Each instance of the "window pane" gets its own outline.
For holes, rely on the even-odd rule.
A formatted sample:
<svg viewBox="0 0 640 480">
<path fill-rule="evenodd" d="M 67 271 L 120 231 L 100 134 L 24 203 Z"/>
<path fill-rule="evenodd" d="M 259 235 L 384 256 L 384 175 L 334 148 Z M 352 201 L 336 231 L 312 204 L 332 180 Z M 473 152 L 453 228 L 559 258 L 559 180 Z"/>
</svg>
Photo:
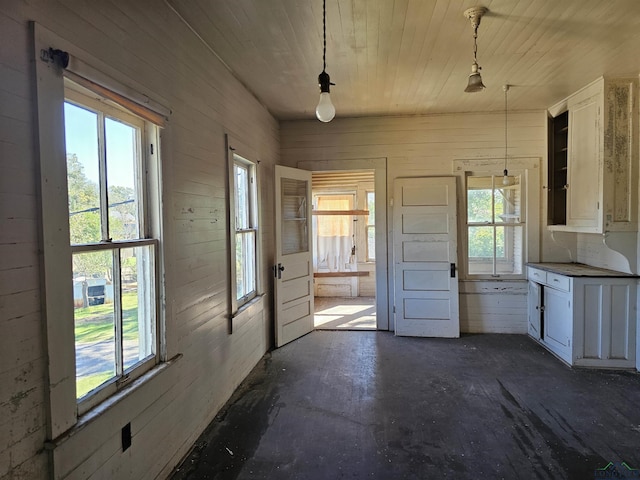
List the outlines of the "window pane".
<svg viewBox="0 0 640 480">
<path fill-rule="evenodd" d="M 494 254 L 494 227 L 486 227 L 483 226 L 479 227 L 469 227 L 468 244 L 468 256 L 471 258 L 487 258 L 492 259 Z"/>
<path fill-rule="evenodd" d="M 375 261 L 375 227 L 371 226 L 367 228 L 367 261 Z"/>
<path fill-rule="evenodd" d="M 235 194 L 236 204 L 236 229 L 239 230 L 250 228 L 250 224 L 249 185 L 249 170 L 245 167 L 237 164 L 234 166 L 235 178 L 235 186 L 236 190 Z"/>
<path fill-rule="evenodd" d="M 470 274 L 521 274 L 523 269 L 523 226 L 491 226 L 489 227 L 469 227 L 468 258 L 469 265 L 468 270 Z M 494 269 L 493 249 L 494 243 L 494 228 L 495 230 L 495 272 Z"/>
<path fill-rule="evenodd" d="M 375 192 L 367 192 L 366 195 L 367 205 L 367 209 L 369 212 L 367 219 L 367 225 L 366 229 L 367 237 L 367 261 L 375 261 Z"/>
<path fill-rule="evenodd" d="M 367 202 L 367 209 L 369 212 L 369 214 L 367 218 L 367 225 L 375 225 L 375 196 L 374 192 L 367 192 L 366 196 Z"/>
<path fill-rule="evenodd" d="M 469 223 L 493 223 L 492 214 L 492 177 L 467 177 L 467 219 Z"/>
<path fill-rule="evenodd" d="M 149 246 L 126 248 L 121 250 L 121 276 L 123 336 L 123 364 L 125 370 L 154 353 L 154 324 L 153 320 L 155 311 L 154 294 L 152 287 L 154 275 L 153 247 Z"/>
<path fill-rule="evenodd" d="M 137 168 L 138 142 L 139 134 L 138 129 L 115 120 L 106 117 L 105 122 L 105 133 L 109 221 L 109 236 L 114 240 L 121 240 L 142 238 L 139 227 L 136 176 Z"/>
<path fill-rule="evenodd" d="M 523 273 L 523 234 L 524 230 L 522 226 L 498 226 L 496 229 L 496 273 L 501 274 L 519 274 Z"/>
<path fill-rule="evenodd" d="M 70 232 L 71 244 L 95 243 L 101 241 L 100 198 L 99 187 L 98 118 L 98 114 L 66 102 L 64 107 L 65 117 L 65 129 Z"/>
<path fill-rule="evenodd" d="M 282 223 L 281 227 L 282 249 L 282 254 L 285 255 L 309 251 L 308 238 L 307 197 L 307 181 L 285 178 L 281 178 L 281 215 Z"/>
<path fill-rule="evenodd" d="M 112 250 L 73 254 L 73 278 L 76 368 L 76 395 L 78 399 L 115 376 L 116 371 L 115 334 L 115 315 L 113 298 L 114 292 L 112 281 L 113 275 L 113 257 Z"/>
<path fill-rule="evenodd" d="M 256 291 L 256 275 L 255 268 L 256 256 L 255 231 L 236 233 L 236 286 L 237 284 L 236 298 L 240 299 Z"/>
<path fill-rule="evenodd" d="M 520 223 L 520 204 L 521 200 L 520 187 L 520 180 L 519 176 L 508 176 L 508 185 L 504 186 L 501 181 L 497 184 L 494 196 L 495 204 L 495 223 Z"/>
<path fill-rule="evenodd" d="M 354 219 L 353 215 L 318 215 L 314 216 L 314 268 L 318 271 L 349 271 L 352 262 L 355 258 L 352 253 L 355 245 Z M 322 194 L 314 196 L 314 202 L 318 211 L 345 211 L 354 209 L 355 194 Z"/>
</svg>

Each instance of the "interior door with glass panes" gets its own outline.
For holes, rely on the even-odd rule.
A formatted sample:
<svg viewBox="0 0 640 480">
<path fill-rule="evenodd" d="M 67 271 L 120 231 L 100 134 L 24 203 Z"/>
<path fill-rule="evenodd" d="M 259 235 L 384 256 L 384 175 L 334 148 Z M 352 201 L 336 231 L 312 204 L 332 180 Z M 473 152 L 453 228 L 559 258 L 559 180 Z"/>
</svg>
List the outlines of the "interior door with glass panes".
<svg viewBox="0 0 640 480">
<path fill-rule="evenodd" d="M 276 265 L 274 265 L 276 318 L 275 319 L 276 346 L 280 347 L 312 331 L 314 327 L 313 271 L 312 264 L 311 193 L 312 172 L 281 166 L 275 166 L 276 186 Z"/>
</svg>

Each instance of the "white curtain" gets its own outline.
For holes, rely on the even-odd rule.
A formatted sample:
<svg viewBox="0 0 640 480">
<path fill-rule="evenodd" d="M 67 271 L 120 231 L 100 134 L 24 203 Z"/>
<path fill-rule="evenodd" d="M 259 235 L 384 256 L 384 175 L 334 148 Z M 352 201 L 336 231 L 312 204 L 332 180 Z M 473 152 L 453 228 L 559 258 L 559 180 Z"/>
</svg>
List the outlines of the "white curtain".
<svg viewBox="0 0 640 480">
<path fill-rule="evenodd" d="M 351 253 L 354 245 L 353 215 L 316 215 L 314 219 L 315 241 L 313 261 L 315 272 L 331 272 L 350 271 L 353 260 Z M 316 210 L 353 210 L 353 195 L 327 195 L 316 197 Z"/>
</svg>

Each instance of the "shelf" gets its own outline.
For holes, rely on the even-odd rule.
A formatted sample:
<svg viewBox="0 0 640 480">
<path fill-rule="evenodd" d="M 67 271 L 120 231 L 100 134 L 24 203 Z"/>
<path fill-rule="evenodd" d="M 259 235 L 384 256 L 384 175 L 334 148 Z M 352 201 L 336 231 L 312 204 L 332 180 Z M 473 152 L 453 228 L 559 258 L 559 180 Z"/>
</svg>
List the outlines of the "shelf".
<svg viewBox="0 0 640 480">
<path fill-rule="evenodd" d="M 341 277 L 358 277 L 369 276 L 371 272 L 365 271 L 350 271 L 348 272 L 315 272 L 314 277 L 318 278 Z"/>
<path fill-rule="evenodd" d="M 371 213 L 367 210 L 313 210 L 311 215 L 363 215 L 367 216 Z"/>
</svg>

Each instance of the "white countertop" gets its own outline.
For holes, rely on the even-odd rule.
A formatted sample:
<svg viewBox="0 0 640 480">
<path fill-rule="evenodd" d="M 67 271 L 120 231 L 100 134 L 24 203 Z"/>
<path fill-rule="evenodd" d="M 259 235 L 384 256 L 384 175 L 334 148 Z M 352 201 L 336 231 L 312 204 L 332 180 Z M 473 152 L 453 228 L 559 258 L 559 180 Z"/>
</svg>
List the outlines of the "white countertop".
<svg viewBox="0 0 640 480">
<path fill-rule="evenodd" d="M 606 269 L 600 268 L 578 263 L 527 263 L 527 266 L 567 276 L 574 277 L 639 277 L 639 275 L 632 274 Z"/>
</svg>

